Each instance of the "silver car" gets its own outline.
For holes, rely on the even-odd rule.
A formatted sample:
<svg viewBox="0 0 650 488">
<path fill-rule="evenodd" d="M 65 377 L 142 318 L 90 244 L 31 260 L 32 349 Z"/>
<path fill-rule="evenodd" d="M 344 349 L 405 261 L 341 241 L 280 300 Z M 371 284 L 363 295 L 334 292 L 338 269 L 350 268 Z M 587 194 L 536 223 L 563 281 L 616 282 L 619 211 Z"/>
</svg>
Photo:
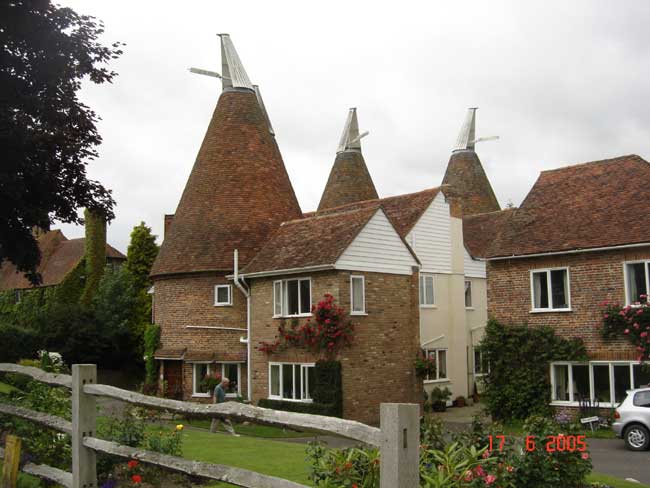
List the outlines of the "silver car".
<svg viewBox="0 0 650 488">
<path fill-rule="evenodd" d="M 617 436 L 624 439 L 628 449 L 636 451 L 646 450 L 650 448 L 650 388 L 640 388 L 642 389 L 629 390 L 625 399 L 616 409 L 614 416 L 615 420 L 612 427 Z"/>
</svg>

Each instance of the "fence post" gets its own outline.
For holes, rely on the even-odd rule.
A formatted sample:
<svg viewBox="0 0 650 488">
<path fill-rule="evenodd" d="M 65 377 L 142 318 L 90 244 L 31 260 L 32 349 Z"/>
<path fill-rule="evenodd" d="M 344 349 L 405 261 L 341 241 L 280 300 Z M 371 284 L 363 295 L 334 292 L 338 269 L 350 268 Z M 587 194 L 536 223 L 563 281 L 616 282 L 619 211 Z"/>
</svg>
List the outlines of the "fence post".
<svg viewBox="0 0 650 488">
<path fill-rule="evenodd" d="M 97 377 L 96 365 L 90 364 L 77 364 L 72 366 L 72 458 L 73 488 L 97 488 L 96 463 L 96 456 L 94 450 L 87 448 L 83 445 L 83 437 L 96 435 L 96 402 L 94 397 L 83 392 L 83 385 L 91 383 L 96 383 Z"/>
<path fill-rule="evenodd" d="M 21 454 L 21 438 L 11 435 L 7 435 L 6 438 L 5 453 L 1 487 L 4 488 L 16 488 L 17 478 Z"/>
<path fill-rule="evenodd" d="M 380 407 L 380 425 L 382 437 L 380 473 L 380 488 L 410 488 L 419 486 L 419 454 L 420 436 L 419 417 L 420 407 L 416 404 L 382 403 Z"/>
</svg>

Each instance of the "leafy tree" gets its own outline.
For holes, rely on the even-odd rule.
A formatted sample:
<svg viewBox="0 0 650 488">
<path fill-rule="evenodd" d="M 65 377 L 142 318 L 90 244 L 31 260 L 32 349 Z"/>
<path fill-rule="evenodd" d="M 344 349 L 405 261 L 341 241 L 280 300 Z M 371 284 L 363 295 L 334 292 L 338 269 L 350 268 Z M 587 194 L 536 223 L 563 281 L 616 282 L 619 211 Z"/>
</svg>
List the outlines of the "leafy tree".
<svg viewBox="0 0 650 488">
<path fill-rule="evenodd" d="M 131 275 L 134 283 L 134 287 L 138 290 L 147 289 L 150 287 L 151 283 L 149 276 L 153 263 L 158 253 L 159 248 L 156 244 L 156 236 L 151 233 L 151 229 L 142 222 L 132 230 L 130 237 L 130 242 L 127 251 L 127 259 L 125 264 L 126 268 Z"/>
<path fill-rule="evenodd" d="M 79 15 L 71 9 L 52 5 L 49 0 L 9 0 L 0 2 L 0 149 L 2 160 L 0 167 L 0 260 L 9 259 L 36 284 L 41 280 L 36 269 L 41 257 L 32 230 L 35 226 L 48 230 L 52 221 L 82 223 L 76 209 L 86 207 L 99 211 L 112 220 L 114 202 L 109 191 L 98 182 L 87 179 L 86 163 L 97 156 L 96 147 L 102 141 L 95 125 L 99 116 L 76 98 L 83 79 L 88 78 L 96 84 L 111 82 L 116 73 L 106 68 L 105 64 L 121 55 L 120 42 L 104 47 L 97 39 L 103 32 L 103 24 L 92 17 Z"/>
</svg>

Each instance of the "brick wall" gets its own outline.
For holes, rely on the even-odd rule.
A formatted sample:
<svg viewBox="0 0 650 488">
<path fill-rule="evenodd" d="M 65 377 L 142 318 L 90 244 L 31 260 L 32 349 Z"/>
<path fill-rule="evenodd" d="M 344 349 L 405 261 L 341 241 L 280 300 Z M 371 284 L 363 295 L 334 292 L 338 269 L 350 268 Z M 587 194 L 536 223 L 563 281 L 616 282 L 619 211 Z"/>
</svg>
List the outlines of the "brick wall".
<svg viewBox="0 0 650 488">
<path fill-rule="evenodd" d="M 650 258 L 650 246 L 628 250 L 621 250 L 594 252 L 488 262 L 488 307 L 489 315 L 506 324 L 550 325 L 563 337 L 581 337 L 584 341 L 591 359 L 613 360 L 618 359 L 636 359 L 634 347 L 625 339 L 603 341 L 600 334 L 601 321 L 599 302 L 607 300 L 625 303 L 623 262 Z M 572 312 L 553 312 L 531 313 L 530 269 L 550 267 L 569 267 L 571 304 Z"/>
<path fill-rule="evenodd" d="M 233 285 L 232 292 L 232 306 L 214 306 L 214 286 L 218 284 L 232 284 L 224 276 L 213 273 L 206 273 L 169 277 L 158 277 L 155 281 L 154 315 L 156 323 L 161 326 L 161 348 L 186 348 L 190 351 L 217 352 L 217 359 L 230 360 L 246 357 L 246 346 L 240 342 L 240 337 L 246 337 L 246 300 L 242 293 Z M 192 392 L 192 365 L 184 362 L 183 373 L 183 399 L 190 399 Z M 246 367 L 242 366 L 242 394 L 246 396 Z M 198 327 L 228 327 L 242 330 L 232 330 L 208 328 L 194 328 Z"/>
<path fill-rule="evenodd" d="M 340 305 L 350 311 L 350 274 L 365 275 L 366 306 L 367 316 L 351 316 L 356 325 L 354 346 L 341 352 L 343 393 L 344 397 L 344 417 L 366 423 L 377 424 L 379 420 L 379 404 L 383 402 L 395 402 L 418 403 L 422 401 L 422 386 L 415 376 L 413 361 L 419 349 L 419 329 L 417 275 L 407 276 L 373 273 L 332 271 L 299 276 L 312 276 L 312 300 L 315 304 L 327 293 L 331 293 Z M 273 295 L 272 284 L 275 278 L 254 279 L 252 287 L 252 375 L 254 404 L 268 396 L 268 362 L 314 362 L 320 358 L 315 355 L 296 348 L 282 352 L 269 355 L 256 350 L 261 341 L 271 342 L 275 339 L 280 319 L 273 319 Z"/>
</svg>

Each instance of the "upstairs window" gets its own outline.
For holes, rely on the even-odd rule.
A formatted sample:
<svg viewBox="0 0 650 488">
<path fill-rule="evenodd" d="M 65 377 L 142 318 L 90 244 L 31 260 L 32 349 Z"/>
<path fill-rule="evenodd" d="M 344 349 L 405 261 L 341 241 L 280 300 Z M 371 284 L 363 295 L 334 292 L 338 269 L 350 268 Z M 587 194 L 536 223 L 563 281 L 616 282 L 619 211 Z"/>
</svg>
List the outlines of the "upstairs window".
<svg viewBox="0 0 650 488">
<path fill-rule="evenodd" d="M 275 281 L 273 287 L 274 317 L 283 317 L 307 315 L 311 314 L 311 282 L 310 278 L 295 279 Z"/>
<path fill-rule="evenodd" d="M 350 276 L 350 282 L 351 290 L 350 288 L 351 298 L 351 314 L 354 315 L 356 314 L 361 315 L 365 315 L 365 281 L 364 276 Z"/>
<path fill-rule="evenodd" d="M 228 306 L 232 305 L 231 289 L 231 285 L 215 285 L 215 301 L 214 306 Z"/>
<path fill-rule="evenodd" d="M 465 282 L 465 307 L 468 308 L 472 308 L 472 282 L 468 280 L 466 281 Z"/>
<path fill-rule="evenodd" d="M 569 285 L 568 268 L 560 268 L 556 269 L 551 269 L 531 271 L 531 280 L 533 311 L 558 311 L 570 309 L 570 294 Z"/>
<path fill-rule="evenodd" d="M 646 302 L 649 288 L 648 284 L 649 276 L 648 267 L 650 266 L 650 262 L 634 262 L 625 264 L 625 278 L 626 298 L 627 304 L 642 303 Z"/>
<path fill-rule="evenodd" d="M 431 274 L 420 274 L 420 306 L 434 306 L 434 276 Z"/>
</svg>

